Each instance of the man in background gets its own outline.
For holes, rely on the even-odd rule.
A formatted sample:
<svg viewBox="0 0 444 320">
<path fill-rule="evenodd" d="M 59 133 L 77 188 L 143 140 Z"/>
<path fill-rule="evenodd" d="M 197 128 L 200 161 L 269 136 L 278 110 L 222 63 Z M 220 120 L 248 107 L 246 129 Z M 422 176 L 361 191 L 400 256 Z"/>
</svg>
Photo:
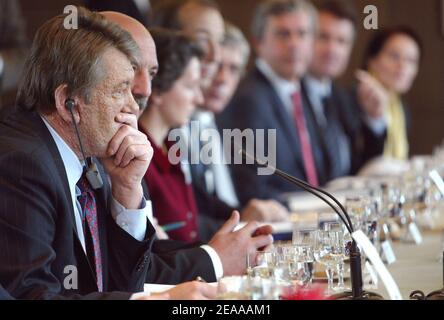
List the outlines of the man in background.
<svg viewBox="0 0 444 320">
<path fill-rule="evenodd" d="M 312 56 L 312 49 L 317 23 L 317 12 L 311 3 L 303 0 L 267 0 L 258 5 L 255 11 L 252 28 L 253 39 L 258 58 L 253 69 L 242 82 L 232 101 L 228 107 L 221 123 L 221 129 L 251 129 L 276 130 L 276 144 L 272 146 L 265 145 L 265 151 L 276 150 L 276 167 L 287 172 L 316 186 L 324 185 L 328 178 L 326 155 L 312 110 L 309 106 L 307 94 L 301 80 L 306 73 Z M 238 194 L 242 203 L 246 203 L 256 196 L 262 199 L 274 199 L 285 202 L 285 193 L 297 191 L 292 184 L 276 176 L 259 176 L 255 165 L 232 165 Z"/>
<path fill-rule="evenodd" d="M 341 0 L 336 0 L 323 3 L 318 9 L 318 27 L 317 34 L 314 44 L 313 58 L 310 67 L 310 71 L 304 80 L 307 89 L 310 105 L 313 110 L 315 118 L 325 144 L 329 168 L 329 180 L 355 173 L 361 161 L 360 156 L 361 143 L 360 130 L 360 121 L 356 106 L 354 106 L 349 92 L 342 88 L 336 81 L 345 71 L 348 66 L 357 30 L 357 17 L 353 7 Z"/>
</svg>

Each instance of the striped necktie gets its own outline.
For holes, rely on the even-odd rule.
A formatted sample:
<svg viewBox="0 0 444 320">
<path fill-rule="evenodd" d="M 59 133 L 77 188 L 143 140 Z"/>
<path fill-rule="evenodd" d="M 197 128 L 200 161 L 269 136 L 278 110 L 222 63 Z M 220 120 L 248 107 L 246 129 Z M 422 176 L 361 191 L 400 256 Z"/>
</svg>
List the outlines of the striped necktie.
<svg viewBox="0 0 444 320">
<path fill-rule="evenodd" d="M 82 209 L 82 222 L 85 227 L 87 223 L 89 234 L 84 227 L 85 241 L 87 248 L 86 252 L 91 252 L 88 249 L 88 244 L 92 243 L 92 248 L 93 258 L 96 274 L 97 284 L 99 292 L 103 292 L 103 286 L 102 259 L 98 226 L 97 215 L 97 207 L 94 192 L 85 175 L 82 176 L 77 185 L 81 192 L 80 196 L 77 197 Z M 88 240 L 88 234 L 92 237 Z"/>
</svg>

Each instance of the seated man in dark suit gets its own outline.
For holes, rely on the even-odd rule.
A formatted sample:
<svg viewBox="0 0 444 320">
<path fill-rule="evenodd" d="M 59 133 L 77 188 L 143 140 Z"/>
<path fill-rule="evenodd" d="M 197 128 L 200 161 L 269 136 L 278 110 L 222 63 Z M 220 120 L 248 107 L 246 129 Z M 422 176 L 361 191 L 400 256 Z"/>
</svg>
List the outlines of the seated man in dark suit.
<svg viewBox="0 0 444 320">
<path fill-rule="evenodd" d="M 181 281 L 188 280 L 201 276 L 208 281 L 214 281 L 223 275 L 243 274 L 245 270 L 245 252 L 270 244 L 271 240 L 268 236 L 251 237 L 250 229 L 252 224 L 236 232 L 232 232 L 237 223 L 237 218 L 232 216 L 225 224 L 223 228 L 217 230 L 216 235 L 212 235 L 208 245 L 199 246 L 188 245 L 186 249 L 183 243 L 169 241 L 154 241 L 152 249 L 154 254 L 162 259 L 158 264 L 152 264 L 152 268 L 147 276 L 147 282 L 168 283 L 174 284 Z M 156 57 L 156 48 L 151 35 L 139 22 L 125 15 L 114 12 L 103 12 L 104 16 L 129 32 L 138 45 L 141 51 L 140 63 L 136 70 L 132 91 L 141 113 L 147 106 L 148 99 L 151 94 L 151 81 L 158 71 L 158 62 Z M 266 232 L 267 228 L 260 228 L 255 231 L 258 235 Z M 160 43 L 157 49 L 163 49 Z"/>
<path fill-rule="evenodd" d="M 128 33 L 99 14 L 78 8 L 78 29 L 64 28 L 65 15 L 58 16 L 48 21 L 38 30 L 27 62 L 17 98 L 18 106 L 4 111 L 0 119 L 0 196 L 2 203 L 0 214 L 0 282 L 12 297 L 20 299 L 87 299 L 214 298 L 216 289 L 198 282 L 181 284 L 160 296 L 141 293 L 147 274 L 159 260 L 151 251 L 155 235 L 153 227 L 147 219 L 148 202 L 144 199 L 141 181 L 152 157 L 152 149 L 146 138 L 137 128 L 138 107 L 131 93 L 134 71 L 140 59 L 138 46 Z"/>
<path fill-rule="evenodd" d="M 225 128 L 276 130 L 276 140 L 265 144 L 264 151 L 275 154 L 277 168 L 285 171 L 314 185 L 322 185 L 329 180 L 325 149 L 322 146 L 321 136 L 317 128 L 312 110 L 309 106 L 305 89 L 300 81 L 307 70 L 311 55 L 316 23 L 316 10 L 309 2 L 296 0 L 268 0 L 259 5 L 255 12 L 253 24 L 253 36 L 258 57 L 255 67 L 241 84 L 231 103 L 221 118 L 221 129 Z M 235 177 L 236 187 L 241 203 L 245 203 L 255 196 L 263 199 L 270 198 L 281 200 L 284 193 L 296 191 L 293 185 L 275 176 L 258 176 L 257 167 L 250 165 L 233 165 L 232 169 Z"/>
<path fill-rule="evenodd" d="M 334 0 L 323 3 L 318 9 L 318 30 L 314 45 L 313 58 L 310 67 L 310 71 L 304 80 L 307 88 L 310 104 L 316 117 L 316 121 L 324 139 L 328 156 L 330 171 L 329 178 L 333 179 L 339 177 L 349 175 L 356 172 L 362 162 L 360 157 L 363 147 L 360 133 L 361 123 L 358 111 L 349 92 L 340 86 L 335 80 L 343 74 L 347 67 L 352 50 L 356 33 L 357 18 L 354 9 L 344 2 L 339 0 Z"/>
</svg>

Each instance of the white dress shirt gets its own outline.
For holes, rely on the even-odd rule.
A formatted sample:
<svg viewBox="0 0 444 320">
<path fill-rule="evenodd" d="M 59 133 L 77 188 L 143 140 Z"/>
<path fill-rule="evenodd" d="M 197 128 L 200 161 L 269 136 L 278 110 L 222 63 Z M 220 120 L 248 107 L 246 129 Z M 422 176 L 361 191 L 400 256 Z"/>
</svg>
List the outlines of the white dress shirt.
<svg viewBox="0 0 444 320">
<path fill-rule="evenodd" d="M 75 214 L 76 227 L 78 236 L 83 248 L 86 253 L 85 239 L 81 215 L 82 211 L 79 201 L 77 200 L 77 196 L 80 195 L 80 190 L 76 185 L 81 177 L 83 172 L 83 167 L 78 157 L 46 120 L 42 117 L 43 120 L 55 142 L 63 163 L 67 177 L 72 199 L 72 203 Z M 141 209 L 135 210 L 130 210 L 123 207 L 119 202 L 112 198 L 111 203 L 111 214 L 117 224 L 134 238 L 139 241 L 144 241 L 146 231 L 147 223 L 146 219 L 152 217 L 151 206 L 151 201 L 142 200 Z"/>
<path fill-rule="evenodd" d="M 332 81 L 327 80 L 325 81 L 318 80 L 310 76 L 306 76 L 305 80 L 308 90 L 308 96 L 313 107 L 315 116 L 316 116 L 316 122 L 323 127 L 327 126 L 327 121 L 324 110 L 324 104 L 323 100 L 326 98 L 331 96 L 332 92 Z"/>
<path fill-rule="evenodd" d="M 199 121 L 201 133 L 200 138 L 208 138 L 209 132 L 205 133 L 205 130 L 212 130 L 211 135 L 211 139 L 206 140 L 212 142 L 213 162 L 208 165 L 209 170 L 206 174 L 207 185 L 212 186 L 209 188 L 214 190 L 218 198 L 232 207 L 239 207 L 239 201 L 235 192 L 234 185 L 228 169 L 222 142 L 215 120 L 214 114 L 209 111 L 197 111 L 193 117 L 195 120 Z"/>
</svg>

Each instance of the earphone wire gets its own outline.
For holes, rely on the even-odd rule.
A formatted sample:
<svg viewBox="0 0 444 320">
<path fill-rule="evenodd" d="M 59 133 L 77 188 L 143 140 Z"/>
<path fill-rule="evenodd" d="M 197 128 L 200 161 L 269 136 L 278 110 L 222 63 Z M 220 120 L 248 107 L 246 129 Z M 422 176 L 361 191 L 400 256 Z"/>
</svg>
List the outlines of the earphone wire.
<svg viewBox="0 0 444 320">
<path fill-rule="evenodd" d="M 80 136 L 80 135 L 77 124 L 76 124 L 73 112 L 71 108 L 69 108 L 69 110 L 71 114 L 72 119 L 75 130 L 79 143 L 80 150 L 82 155 L 85 166 L 86 166 L 85 168 L 86 170 L 89 165 L 89 164 L 88 160 L 85 155 L 82 142 Z"/>
</svg>

